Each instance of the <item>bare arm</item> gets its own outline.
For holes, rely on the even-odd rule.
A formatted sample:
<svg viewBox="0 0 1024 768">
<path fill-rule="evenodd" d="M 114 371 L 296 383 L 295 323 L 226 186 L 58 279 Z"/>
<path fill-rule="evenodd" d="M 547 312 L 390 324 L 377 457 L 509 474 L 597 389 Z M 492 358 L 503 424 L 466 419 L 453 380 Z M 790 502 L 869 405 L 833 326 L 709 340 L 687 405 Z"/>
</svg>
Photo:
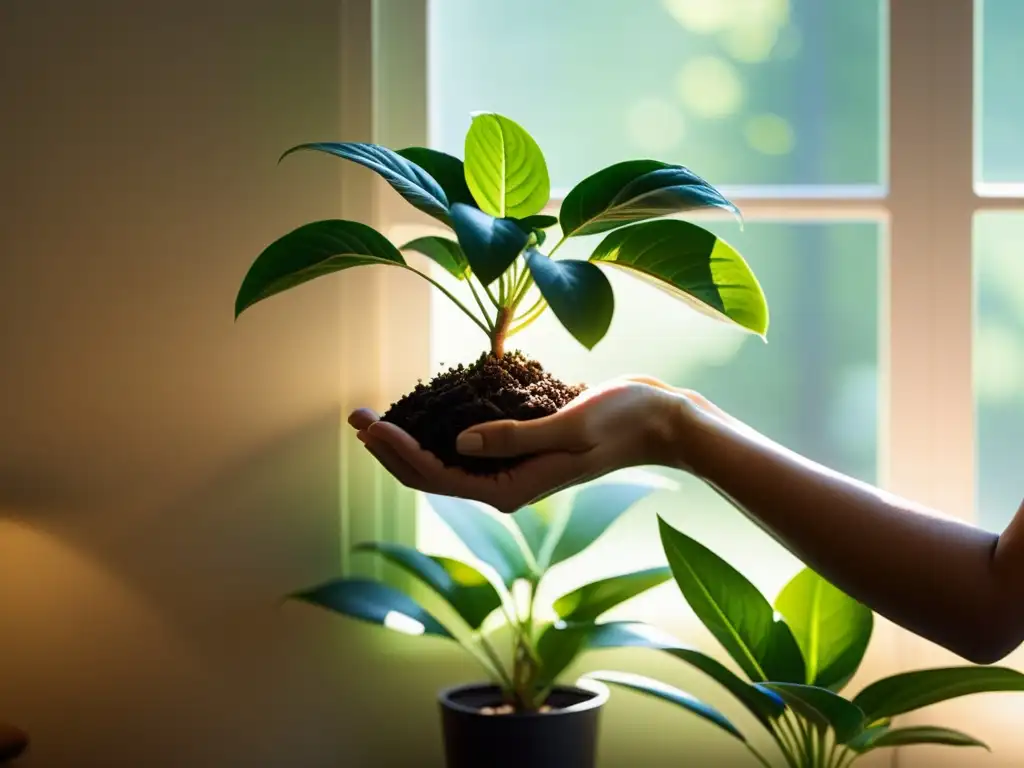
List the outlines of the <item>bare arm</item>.
<svg viewBox="0 0 1024 768">
<path fill-rule="evenodd" d="M 725 415 L 686 406 L 680 409 L 677 464 L 701 478 L 766 529 L 807 564 L 844 591 L 896 623 L 976 663 L 991 663 L 1003 657 L 1024 641 L 1024 511 L 1020 511 L 1001 537 L 949 518 L 828 469 L 778 445 Z"/>
</svg>

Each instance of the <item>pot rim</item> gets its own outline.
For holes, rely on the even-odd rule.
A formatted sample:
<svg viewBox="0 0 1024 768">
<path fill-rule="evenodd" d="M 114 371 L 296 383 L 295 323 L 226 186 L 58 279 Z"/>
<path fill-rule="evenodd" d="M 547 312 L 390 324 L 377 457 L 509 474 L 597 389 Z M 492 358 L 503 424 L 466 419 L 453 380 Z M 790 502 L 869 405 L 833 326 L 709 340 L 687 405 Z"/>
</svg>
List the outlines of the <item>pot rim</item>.
<svg viewBox="0 0 1024 768">
<path fill-rule="evenodd" d="M 608 687 L 596 680 L 585 680 L 586 687 L 579 685 L 554 685 L 551 691 L 557 691 L 582 694 L 589 696 L 586 700 L 568 707 L 556 709 L 546 712 L 533 712 L 515 713 L 510 716 L 517 719 L 546 718 L 575 714 L 600 708 L 608 701 L 610 694 Z M 454 700 L 453 696 L 461 692 L 472 690 L 486 690 L 501 691 L 497 684 L 480 682 L 461 684 L 442 689 L 437 696 L 441 705 L 460 713 L 475 716 L 493 718 L 493 715 L 484 715 L 478 709 L 464 705 Z"/>
</svg>

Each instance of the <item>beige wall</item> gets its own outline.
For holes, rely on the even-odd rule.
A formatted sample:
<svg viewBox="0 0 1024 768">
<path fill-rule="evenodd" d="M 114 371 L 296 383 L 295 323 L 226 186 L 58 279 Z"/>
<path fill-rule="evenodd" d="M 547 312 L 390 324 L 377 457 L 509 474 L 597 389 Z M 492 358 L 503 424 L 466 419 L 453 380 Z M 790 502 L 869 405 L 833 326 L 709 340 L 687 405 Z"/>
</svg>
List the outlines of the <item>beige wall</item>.
<svg viewBox="0 0 1024 768">
<path fill-rule="evenodd" d="M 26 727 L 35 739 L 28 766 L 312 766 L 389 764 L 414 750 L 417 740 L 392 747 L 383 763 L 368 757 L 391 737 L 375 727 L 412 659 L 394 659 L 395 684 L 383 681 L 377 697 L 360 647 L 380 644 L 380 635 L 301 607 L 279 605 L 279 596 L 337 572 L 339 549 L 339 288 L 331 280 L 270 303 L 234 324 L 233 296 L 248 264 L 270 239 L 305 221 L 337 214 L 342 201 L 339 166 L 329 161 L 275 164 L 280 151 L 302 140 L 338 137 L 341 120 L 340 0 L 180 0 L 176 2 L 7 0 L 0 4 L 0 575 L 0 717 Z M 406 731 L 433 739 L 430 718 Z M 423 684 L 440 685 L 446 672 L 443 664 Z"/>
</svg>

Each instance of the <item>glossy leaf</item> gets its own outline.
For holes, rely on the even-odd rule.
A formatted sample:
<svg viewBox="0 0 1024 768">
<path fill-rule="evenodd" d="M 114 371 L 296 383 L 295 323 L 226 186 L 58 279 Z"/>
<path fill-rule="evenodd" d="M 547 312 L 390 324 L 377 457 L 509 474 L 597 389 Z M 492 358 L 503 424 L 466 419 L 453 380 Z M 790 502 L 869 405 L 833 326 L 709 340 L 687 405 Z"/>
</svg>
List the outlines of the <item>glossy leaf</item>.
<svg viewBox="0 0 1024 768">
<path fill-rule="evenodd" d="M 667 559 L 676 581 L 684 597 L 697 616 L 752 681 L 802 682 L 805 678 L 803 659 L 791 632 L 784 622 L 775 620 L 772 607 L 756 588 L 735 569 L 704 546 L 671 527 L 659 517 L 661 537 Z"/>
<path fill-rule="evenodd" d="M 427 494 L 427 498 L 434 511 L 452 530 L 475 556 L 495 570 L 506 586 L 510 588 L 518 579 L 530 579 L 532 572 L 517 541 L 510 530 L 481 507 L 471 502 L 459 498 Z"/>
<path fill-rule="evenodd" d="M 525 260 L 538 289 L 562 325 L 587 349 L 591 349 L 607 334 L 614 312 L 614 297 L 611 284 L 599 268 L 587 261 L 567 259 L 556 261 L 533 249 L 527 251 Z"/>
<path fill-rule="evenodd" d="M 587 674 L 585 677 L 639 692 L 671 703 L 682 708 L 715 725 L 741 741 L 746 742 L 745 737 L 728 719 L 717 710 L 683 691 L 650 678 L 634 674 L 609 671 L 597 671 Z"/>
<path fill-rule="evenodd" d="M 802 651 L 806 667 L 806 683 L 839 691 L 849 680 L 859 667 L 871 638 L 873 627 L 873 612 L 828 582 L 810 569 L 804 568 L 782 589 L 775 602 L 775 609 L 784 617 Z"/>
<path fill-rule="evenodd" d="M 579 554 L 601 537 L 616 520 L 635 504 L 659 488 L 653 485 L 609 482 L 587 485 L 575 494 L 570 511 L 561 527 L 552 526 L 553 530 L 545 549 L 545 555 L 542 559 L 542 567 L 553 566 Z"/>
<path fill-rule="evenodd" d="M 827 689 L 800 684 L 784 683 L 762 683 L 760 687 L 769 689 L 779 694 L 792 709 L 820 729 L 832 729 L 838 742 L 843 743 L 862 731 L 866 721 L 864 714 L 856 705 Z"/>
<path fill-rule="evenodd" d="M 560 223 L 565 236 L 579 236 L 599 233 L 628 224 L 684 211 L 717 207 L 739 215 L 739 210 L 710 184 L 683 166 L 668 164 L 653 160 L 630 160 L 612 165 L 583 180 L 565 197 L 560 210 Z"/>
<path fill-rule="evenodd" d="M 246 274 L 236 298 L 235 309 L 236 318 L 247 308 L 260 301 L 316 278 L 353 267 L 380 264 L 407 267 L 400 251 L 380 233 L 368 226 L 357 222 L 338 220 L 327 220 L 306 224 L 276 240 L 259 255 Z"/>
<path fill-rule="evenodd" d="M 550 181 L 545 159 L 535 140 L 519 125 L 506 117 L 492 113 L 479 113 L 474 116 L 465 140 L 465 174 L 467 183 L 480 209 L 498 218 L 513 217 L 520 219 L 537 214 L 544 208 L 550 198 Z"/>
<path fill-rule="evenodd" d="M 564 595 L 556 600 L 553 605 L 555 612 L 563 620 L 570 623 L 595 621 L 602 615 L 616 606 L 636 596 L 669 580 L 672 575 L 670 569 L 663 567 L 643 570 L 602 579 L 585 585 Z"/>
<path fill-rule="evenodd" d="M 769 320 L 766 300 L 758 280 L 743 258 L 732 246 L 709 231 L 688 222 L 677 220 L 658 220 L 634 225 L 612 232 L 603 239 L 589 259 L 593 262 L 619 268 L 662 289 L 704 315 L 733 324 L 764 337 L 767 332 Z"/>
<path fill-rule="evenodd" d="M 337 579 L 292 595 L 293 598 L 353 618 L 387 627 L 408 634 L 426 634 L 454 639 L 448 630 L 419 604 L 403 592 L 376 581 L 361 579 Z"/>
<path fill-rule="evenodd" d="M 701 671 L 726 689 L 761 722 L 770 728 L 771 719 L 785 712 L 785 704 L 779 695 L 769 690 L 761 690 L 743 680 L 714 658 L 698 650 L 681 643 L 669 634 L 657 628 L 638 622 L 606 622 L 599 624 L 565 625 L 550 625 L 540 636 L 537 647 L 543 663 L 545 679 L 555 679 L 580 653 L 590 650 L 621 648 L 643 648 L 665 652 Z"/>
<path fill-rule="evenodd" d="M 397 154 L 412 162 L 427 172 L 438 184 L 444 192 L 449 206 L 458 203 L 477 206 L 466 182 L 463 160 L 434 149 L 419 147 L 410 147 L 397 150 Z"/>
<path fill-rule="evenodd" d="M 471 273 L 469 263 L 459 243 L 450 239 L 436 236 L 426 236 L 410 241 L 401 247 L 402 252 L 410 250 L 420 253 L 429 258 L 459 280 L 465 280 Z"/>
<path fill-rule="evenodd" d="M 528 551 L 535 561 L 539 561 L 540 553 L 549 529 L 547 521 L 539 511 L 534 506 L 524 506 L 511 515 L 513 521 L 519 529 Z"/>
<path fill-rule="evenodd" d="M 353 142 L 316 142 L 302 144 L 291 148 L 282 155 L 281 160 L 293 153 L 300 151 L 319 151 L 357 163 L 377 173 L 408 202 L 421 211 L 445 223 L 450 225 L 449 210 L 450 202 L 438 181 L 422 167 L 390 149 L 376 144 Z"/>
<path fill-rule="evenodd" d="M 845 746 L 856 752 L 861 753 L 869 751 L 874 740 L 890 729 L 891 723 L 890 719 L 884 719 L 874 724 L 866 727 L 854 736 L 845 742 Z"/>
<path fill-rule="evenodd" d="M 1008 668 L 989 666 L 964 666 L 913 671 L 884 678 L 867 687 L 852 699 L 866 714 L 870 721 L 910 712 L 940 702 L 972 694 L 994 692 L 1024 691 L 1024 674 Z"/>
<path fill-rule="evenodd" d="M 855 751 L 864 752 L 879 748 L 920 745 L 937 745 L 971 747 L 979 747 L 991 751 L 987 744 L 965 733 L 948 728 L 932 726 L 913 726 L 897 729 L 883 729 L 863 744 Z"/>
<path fill-rule="evenodd" d="M 499 219 L 470 206 L 455 203 L 451 212 L 453 226 L 459 242 L 473 272 L 485 286 L 498 279 L 512 264 L 528 243 L 528 235 L 513 219 Z"/>
<path fill-rule="evenodd" d="M 375 553 L 416 577 L 450 605 L 473 630 L 477 630 L 488 616 L 502 606 L 502 598 L 487 578 L 469 564 L 450 558 L 426 555 L 413 548 L 398 544 L 377 542 L 369 542 L 355 546 L 354 551 Z"/>
</svg>

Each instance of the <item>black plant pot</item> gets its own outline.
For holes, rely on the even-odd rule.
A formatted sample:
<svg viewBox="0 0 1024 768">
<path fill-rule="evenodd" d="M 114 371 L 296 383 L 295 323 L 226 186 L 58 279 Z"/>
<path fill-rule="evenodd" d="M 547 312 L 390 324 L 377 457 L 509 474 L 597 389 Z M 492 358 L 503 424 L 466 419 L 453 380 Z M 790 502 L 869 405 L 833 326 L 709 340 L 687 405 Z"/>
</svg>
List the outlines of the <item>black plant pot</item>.
<svg viewBox="0 0 1024 768">
<path fill-rule="evenodd" d="M 608 693 L 567 686 L 556 686 L 548 700 L 553 712 L 503 715 L 481 714 L 482 707 L 499 707 L 502 703 L 500 688 L 494 685 L 480 684 L 460 686 L 446 690 L 439 694 L 447 768 L 595 768 L 600 712 L 608 697 Z"/>
</svg>

